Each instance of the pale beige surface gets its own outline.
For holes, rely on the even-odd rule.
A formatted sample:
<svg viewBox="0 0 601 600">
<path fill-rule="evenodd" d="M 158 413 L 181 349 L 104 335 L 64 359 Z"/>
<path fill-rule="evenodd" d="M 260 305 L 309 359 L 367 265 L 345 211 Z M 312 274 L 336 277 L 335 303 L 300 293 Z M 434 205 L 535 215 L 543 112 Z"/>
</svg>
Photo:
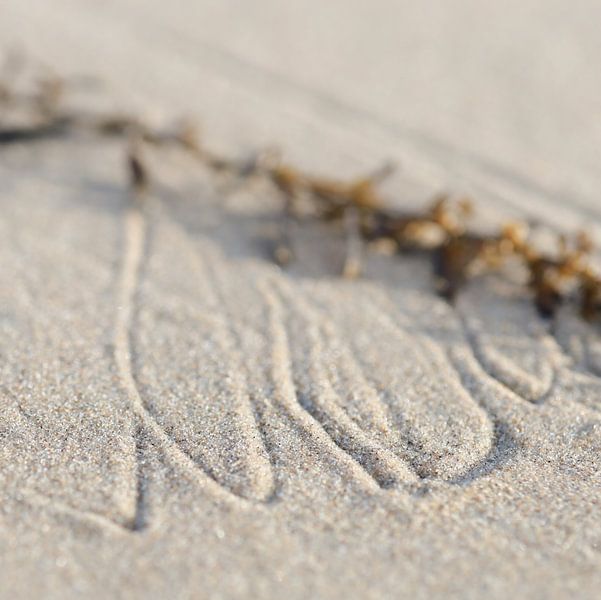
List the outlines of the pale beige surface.
<svg viewBox="0 0 601 600">
<path fill-rule="evenodd" d="M 601 584 L 600 463 L 601 336 L 563 311 L 552 333 L 511 283 L 479 282 L 452 309 L 433 295 L 426 262 L 370 257 L 365 280 L 353 283 L 338 280 L 342 243 L 311 227 L 292 232 L 299 261 L 285 274 L 267 260 L 278 200 L 262 183 L 231 193 L 176 152 L 151 157 L 158 183 L 142 215 L 131 210 L 125 187 L 120 144 L 81 139 L 3 149 L 0 155 L 0 374 L 1 431 L 0 592 L 1 597 L 181 598 L 596 597 Z M 475 193 L 485 219 L 533 215 L 560 228 L 599 227 L 597 151 L 601 144 L 599 7 L 594 2 L 505 2 L 495 7 L 481 2 L 175 2 L 66 0 L 15 2 L 1 4 L 0 40 L 18 44 L 64 73 L 97 74 L 109 83 L 98 91 L 102 104 L 137 107 L 158 122 L 186 111 L 204 118 L 207 142 L 234 153 L 277 141 L 291 159 L 320 172 L 351 176 L 392 157 L 404 167 L 386 189 L 392 200 L 420 203 L 444 187 Z M 79 103 L 97 103 L 89 92 L 80 94 Z"/>
</svg>

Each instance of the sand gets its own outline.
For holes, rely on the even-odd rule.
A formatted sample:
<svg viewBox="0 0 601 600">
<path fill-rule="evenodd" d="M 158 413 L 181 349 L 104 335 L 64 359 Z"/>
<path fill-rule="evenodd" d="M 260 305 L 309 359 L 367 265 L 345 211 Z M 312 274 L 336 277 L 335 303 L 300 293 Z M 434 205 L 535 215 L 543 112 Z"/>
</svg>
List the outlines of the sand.
<svg viewBox="0 0 601 600">
<path fill-rule="evenodd" d="M 269 259 L 278 237 L 278 196 L 264 181 L 241 186 L 207 172 L 178 150 L 146 153 L 153 184 L 147 201 L 138 206 L 127 193 L 123 143 L 80 136 L 0 149 L 0 425 L 0 597 L 7 598 L 449 598 L 595 598 L 601 585 L 601 336 L 563 309 L 552 326 L 538 318 L 527 297 L 511 279 L 478 279 L 452 308 L 434 294 L 427 260 L 368 255 L 365 276 L 356 282 L 339 279 L 345 242 L 320 225 L 293 226 L 291 236 L 297 260 L 283 271 Z M 277 142 L 292 161 L 318 172 L 342 176 L 365 172 L 389 157 L 403 168 L 384 188 L 392 201 L 423 205 L 434 192 L 447 188 L 476 195 L 483 226 L 506 218 L 534 217 L 561 230 L 598 226 L 599 74 L 592 68 L 601 53 L 597 38 L 598 7 L 591 2 L 577 9 L 561 2 L 509 2 L 495 8 L 471 2 L 435 3 L 341 2 L 179 3 L 177 12 L 159 1 L 89 2 L 59 0 L 3 3 L 0 40 L 21 45 L 61 73 L 98 75 L 103 83 L 76 91 L 73 103 L 86 109 L 130 106 L 160 124 L 185 111 L 203 117 L 206 143 L 235 156 Z"/>
</svg>

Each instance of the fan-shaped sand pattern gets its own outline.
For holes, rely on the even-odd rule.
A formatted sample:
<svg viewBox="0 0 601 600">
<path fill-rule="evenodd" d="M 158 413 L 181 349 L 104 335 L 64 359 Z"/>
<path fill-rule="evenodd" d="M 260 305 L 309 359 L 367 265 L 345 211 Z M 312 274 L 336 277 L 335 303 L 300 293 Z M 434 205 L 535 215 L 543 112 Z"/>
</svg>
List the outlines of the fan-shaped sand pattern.
<svg viewBox="0 0 601 600">
<path fill-rule="evenodd" d="M 587 343 L 594 343 L 594 333 L 574 314 L 571 307 L 562 312 L 551 322 L 541 319 L 523 295 L 505 295 L 507 290 L 492 290 L 480 282 L 465 290 L 455 307 L 448 306 L 439 299 L 422 296 L 422 308 L 416 307 L 415 299 L 405 303 L 397 293 L 393 318 L 407 306 L 408 316 L 405 322 L 412 332 L 421 332 L 431 337 L 438 346 L 456 345 L 460 340 L 469 347 L 469 351 L 480 365 L 482 372 L 506 389 L 515 402 L 528 402 L 535 405 L 549 401 L 578 403 L 597 411 L 601 394 L 601 380 L 586 362 L 582 347 Z M 426 315 L 430 312 L 436 313 L 435 326 L 431 327 Z M 445 328 L 439 325 L 442 313 L 446 324 Z"/>
<path fill-rule="evenodd" d="M 466 334 L 471 343 L 476 356 L 487 372 L 520 396 L 531 402 L 539 402 L 548 394 L 553 384 L 559 354 L 547 326 L 537 314 L 529 299 L 518 296 L 504 296 L 479 286 L 477 299 L 468 291 L 459 299 L 458 308 L 465 327 Z"/>
<path fill-rule="evenodd" d="M 381 487 L 413 482 L 422 477 L 452 480 L 462 476 L 492 452 L 494 426 L 480 406 L 469 397 L 439 349 L 425 338 L 419 341 L 385 323 L 368 301 L 359 303 L 360 330 L 341 334 L 337 329 L 345 320 L 344 298 L 335 295 L 336 284 L 327 284 L 330 294 L 323 294 L 319 306 L 314 288 L 260 263 L 236 264 L 222 258 L 209 237 L 192 238 L 157 204 L 161 217 L 155 221 L 141 297 L 158 299 L 163 308 L 145 300 L 131 341 L 136 349 L 134 372 L 147 409 L 170 436 L 205 471 L 227 489 L 247 498 L 266 501 L 275 491 L 272 461 L 264 439 L 268 434 L 260 423 L 265 411 L 272 411 L 275 395 L 288 416 L 323 444 L 323 430 L 330 438 L 323 451 L 332 453 L 332 442 Z M 165 366 L 153 365 L 152 347 L 158 343 L 163 351 L 177 347 L 177 356 L 189 356 L 195 361 L 185 369 L 197 373 L 200 365 L 209 363 L 212 370 L 242 356 L 230 378 L 224 373 L 223 382 L 241 376 L 238 390 L 245 390 L 244 406 L 253 419 L 228 416 L 227 421 L 241 424 L 235 431 L 207 427 L 207 415 L 213 410 L 232 410 L 225 406 L 217 409 L 213 399 L 221 395 L 225 404 L 235 395 L 232 390 L 190 390 L 190 398 L 173 397 L 153 374 L 161 373 Z M 289 362 L 289 373 L 276 376 L 265 357 L 276 342 Z M 180 264 L 192 278 L 172 267 L 173 281 L 153 283 L 153 261 L 159 261 L 155 269 L 164 276 L 166 264 Z M 190 424 L 169 417 L 169 401 L 179 407 L 189 401 Z M 194 303 L 183 312 L 167 305 L 171 293 Z M 381 343 L 368 350 L 362 341 L 376 329 Z M 266 332 L 266 311 L 279 320 Z M 242 455 L 249 440 L 264 442 Z M 202 385 L 202 376 L 190 379 L 190 386 Z M 224 448 L 234 452 L 215 459 Z M 178 375 L 164 373 L 166 382 Z M 236 231 L 239 240 L 249 232 Z M 152 333 L 144 324 L 154 323 Z M 421 402 L 410 399 L 417 392 Z M 269 482 L 263 488 L 255 482 Z M 217 469 L 211 464 L 221 460 Z"/>
<path fill-rule="evenodd" d="M 189 401 L 190 424 L 182 424 L 180 419 L 169 423 L 169 407 L 165 402 L 168 392 L 157 379 L 146 376 L 145 366 L 152 373 L 164 373 L 164 367 L 152 364 L 152 350 L 137 350 L 139 365 L 136 369 L 138 386 L 149 410 L 187 452 L 197 447 L 195 459 L 200 467 L 232 492 L 254 500 L 267 500 L 274 491 L 270 460 L 263 447 L 261 452 L 249 452 L 247 446 L 249 440 L 257 444 L 265 434 L 261 427 L 261 415 L 266 411 L 273 411 L 272 396 L 286 415 L 319 441 L 325 454 L 331 454 L 332 450 L 316 423 L 305 414 L 294 384 L 286 380 L 288 376 L 280 367 L 274 375 L 273 364 L 277 362 L 287 364 L 283 356 L 291 349 L 276 325 L 266 332 L 270 318 L 265 312 L 279 310 L 275 296 L 258 289 L 256 282 L 265 276 L 265 267 L 247 273 L 239 267 L 235 277 L 219 275 L 218 271 L 231 269 L 208 240 L 195 240 L 196 246 L 179 230 L 165 220 L 156 223 L 147 276 L 151 282 L 153 260 L 165 260 L 165 252 L 177 253 L 184 269 L 192 268 L 192 273 L 199 279 L 177 278 L 188 286 L 194 286 L 197 280 L 202 287 L 200 293 L 191 288 L 177 292 L 195 300 L 191 316 L 173 309 L 168 313 L 145 303 L 137 329 L 139 333 L 133 343 L 137 347 L 151 348 L 159 342 L 164 353 L 172 344 L 180 357 L 183 344 L 189 344 L 183 355 L 193 357 L 194 365 L 187 366 L 198 375 L 190 380 L 190 385 L 198 385 L 199 366 L 207 363 L 211 369 L 221 369 L 232 362 L 232 357 L 244 355 L 231 374 L 224 373 L 223 379 L 226 383 L 232 378 L 243 377 L 244 395 L 245 405 L 254 415 L 254 419 L 244 421 L 226 405 L 235 398 L 231 390 L 209 390 L 201 394 L 192 390 L 189 398 L 178 396 L 170 399 L 179 407 Z M 372 443 L 355 425 L 355 438 L 345 429 L 344 448 L 358 447 L 351 453 L 380 485 L 386 486 L 398 480 L 412 480 L 413 476 L 393 457 L 379 456 Z M 269 487 L 261 488 L 246 485 L 239 489 L 233 484 L 230 470 L 240 466 L 240 474 L 259 473 L 261 481 L 269 481 Z M 206 461 L 212 450 L 208 443 L 214 439 L 216 453 L 232 447 L 240 454 L 233 460 L 227 455 L 220 472 L 212 471 Z M 238 431 L 207 429 L 206 415 L 201 411 L 215 411 L 230 423 L 234 420 L 241 425 Z M 228 313 L 228 305 L 239 304 L 242 295 L 248 300 L 242 304 L 245 312 Z M 161 288 L 151 288 L 152 296 L 163 302 L 168 300 Z M 151 334 L 143 334 L 146 317 L 155 324 Z M 227 353 L 216 354 L 220 343 L 227 343 Z M 355 467 L 350 468 L 361 481 L 365 476 Z M 271 360 L 275 344 L 279 347 L 277 359 Z M 337 450 L 338 461 L 346 462 L 344 454 Z M 221 394 L 225 407 L 214 400 Z M 182 369 L 181 362 L 174 361 L 174 369 Z M 231 293 L 237 299 L 235 304 L 227 299 Z"/>
<path fill-rule="evenodd" d="M 219 187 L 227 176 L 209 177 L 181 153 L 140 148 L 150 174 L 151 194 L 141 221 L 129 211 L 123 143 L 68 135 L 63 141 L 0 148 L 0 559 L 1 595 L 12 598 L 255 598 L 492 598 L 597 598 L 601 587 L 601 415 L 593 410 L 601 397 L 594 340 L 574 322 L 543 323 L 532 313 L 526 294 L 499 293 L 494 278 L 471 281 L 455 308 L 436 297 L 425 257 L 366 254 L 366 276 L 353 283 L 339 280 L 345 239 L 334 223 L 303 222 L 292 235 L 298 259 L 283 272 L 271 264 L 268 245 L 277 237 L 278 197 L 257 179 L 229 197 Z M 241 158 L 248 148 L 280 143 L 286 161 L 308 171 L 347 180 L 389 158 L 403 165 L 398 177 L 382 186 L 383 195 L 402 209 L 423 206 L 439 190 L 470 194 L 476 202 L 475 227 L 531 216 L 568 232 L 586 223 L 599 232 L 598 108 L 601 86 L 600 3 L 524 2 L 219 2 L 122 0 L 91 11 L 92 2 L 9 0 L 2 4 L 1 38 L 31 51 L 67 79 L 65 107 L 84 111 L 117 108 L 166 128 L 183 113 L 202 120 L 202 145 Z M 86 73 L 109 84 L 87 87 Z M 34 83 L 52 73 L 36 66 Z"/>
<path fill-rule="evenodd" d="M 253 232 L 236 220 L 222 235 L 235 238 L 247 260 L 226 256 L 213 236 L 185 230 L 160 198 L 150 198 L 144 207 L 133 205 L 122 195 L 122 239 L 118 269 L 113 348 L 114 363 L 132 415 L 130 459 L 121 480 L 128 491 L 117 510 L 87 506 L 68 492 L 64 499 L 45 496 L 35 489 L 23 493 L 28 504 L 98 528 L 140 531 L 153 524 L 147 481 L 146 439 L 152 440 L 174 470 L 218 497 L 266 503 L 282 494 L 295 467 L 293 457 L 278 447 L 278 426 L 297 428 L 301 445 L 311 443 L 332 469 L 347 472 L 347 481 L 367 491 L 414 484 L 424 477 L 464 485 L 497 469 L 515 452 L 512 429 L 503 415 L 508 406 L 522 398 L 535 402 L 550 392 L 549 375 L 559 362 L 542 324 L 538 338 L 521 331 L 525 322 L 532 326 L 530 313 L 499 305 L 504 301 L 492 296 L 488 307 L 472 304 L 468 293 L 459 308 L 470 320 L 450 311 L 447 320 L 454 332 L 447 341 L 442 332 L 433 333 L 400 304 L 388 309 L 374 300 L 373 285 L 283 274 L 264 261 L 254 259 Z M 563 370 L 562 389 L 573 389 L 573 396 L 594 409 L 593 395 L 599 390 L 597 378 L 583 373 L 569 377 Z M 19 402 L 13 403 L 24 433 L 35 443 L 37 417 Z M 489 376 L 516 394 L 496 390 Z M 219 223 L 220 215 L 208 207 L 205 215 Z M 506 331 L 501 334 L 496 327 L 501 314 Z M 498 393 L 502 399 L 499 409 L 490 398 Z M 516 363 L 516 352 L 525 358 Z"/>
<path fill-rule="evenodd" d="M 108 327 L 103 316 L 97 329 L 100 340 L 110 330 L 113 335 L 104 348 L 112 351 L 97 364 L 110 362 L 124 407 L 122 428 L 130 437 L 125 459 L 116 462 L 121 488 L 109 491 L 105 502 L 85 503 L 67 488 L 62 498 L 45 495 L 44 488 L 26 490 L 27 503 L 97 526 L 140 532 L 152 524 L 155 500 L 147 487 L 151 467 L 146 455 L 150 446 L 159 451 L 172 469 L 210 494 L 240 507 L 240 499 L 263 503 L 308 489 L 294 483 L 299 478 L 313 481 L 291 449 L 280 447 L 281 431 L 294 431 L 299 447 L 310 447 L 332 474 L 345 473 L 345 485 L 373 493 L 392 487 L 414 486 L 423 479 L 464 485 L 501 467 L 517 448 L 509 417 L 511 404 L 539 402 L 558 390 L 594 409 L 600 381 L 590 373 L 590 351 L 574 350 L 573 334 L 565 348 L 580 371 L 572 371 L 543 323 L 522 303 L 478 289 L 476 302 L 467 291 L 456 312 L 434 297 L 429 287 L 415 295 L 412 306 L 404 300 L 387 304 L 383 299 L 392 287 L 383 281 L 348 283 L 329 277 L 339 258 L 336 240 L 330 241 L 322 264 L 320 235 L 297 235 L 294 241 L 308 258 L 308 270 L 301 263 L 288 275 L 264 260 L 264 249 L 257 242 L 264 232 L 264 220 L 231 215 L 215 199 L 168 201 L 159 185 L 157 195 L 138 205 L 119 191 L 114 214 L 104 228 L 117 224 L 115 273 L 106 268 L 104 287 L 113 276 L 113 323 Z M 3 391 L 26 444 L 38 444 L 40 423 L 52 423 L 6 386 Z M 28 280 L 39 275 L 33 271 L 13 275 L 23 285 L 21 305 L 3 316 L 5 339 L 11 339 L 11 324 L 28 320 L 18 312 L 28 305 Z M 84 255 L 74 259 L 85 273 L 91 260 Z M 117 461 L 109 444 L 104 451 L 109 467 Z M 52 308 L 62 321 L 61 311 L 75 311 L 75 298 L 72 305 Z M 429 310 L 439 311 L 433 329 L 427 317 Z"/>
<path fill-rule="evenodd" d="M 564 307 L 552 321 L 541 319 L 528 299 L 521 296 L 507 295 L 478 286 L 477 291 L 467 292 L 459 302 L 458 311 L 467 337 L 477 358 L 488 373 L 510 389 L 519 397 L 534 403 L 542 403 L 553 398 L 568 398 L 595 410 L 599 409 L 598 397 L 601 392 L 601 380 L 596 373 L 596 354 L 599 350 L 594 330 L 574 313 L 573 307 Z"/>
<path fill-rule="evenodd" d="M 122 288 L 123 294 L 122 303 L 130 310 L 119 313 L 123 322 L 118 327 L 116 359 L 124 382 L 137 412 L 161 438 L 167 437 L 179 451 L 221 485 L 242 497 L 263 500 L 271 496 L 273 484 L 270 464 L 257 429 L 247 385 L 238 358 L 238 349 L 219 310 L 220 302 L 208 269 L 198 260 L 186 267 L 194 267 L 180 281 L 188 283 L 193 280 L 201 287 L 194 289 L 198 303 L 191 320 L 185 322 L 186 327 L 177 327 L 179 311 L 166 312 L 161 289 L 150 291 L 154 302 L 146 301 L 137 318 L 133 317 L 134 286 L 138 280 L 147 225 L 145 220 L 149 207 L 144 209 L 130 208 L 127 214 L 126 229 L 127 244 Z M 153 366 L 152 348 L 158 343 L 165 352 L 175 346 L 179 358 L 168 366 L 153 370 L 145 369 L 145 365 Z M 149 317 L 156 323 L 148 354 L 135 351 L 144 322 Z M 186 378 L 188 395 L 172 394 L 170 382 L 180 379 L 182 371 L 195 374 Z M 163 239 L 157 230 L 155 243 L 150 245 L 178 251 L 176 240 Z M 155 251 L 145 269 L 149 282 L 152 276 L 153 260 L 174 260 L 173 256 L 165 256 Z M 220 378 L 202 376 L 205 368 L 211 368 L 213 373 L 223 371 Z M 181 407 L 185 407 L 186 420 L 181 419 Z M 188 362 L 182 365 L 182 355 Z M 139 294 L 146 299 L 143 289 Z M 172 291 L 167 282 L 162 282 Z M 217 440 L 212 446 L 210 440 Z"/>
<path fill-rule="evenodd" d="M 596 377 L 601 377 L 601 339 L 598 328 L 588 323 L 575 314 L 572 307 L 567 307 L 559 311 L 554 323 L 554 335 L 563 350 L 573 360 L 574 368 L 589 372 Z"/>
<path fill-rule="evenodd" d="M 278 282 L 279 308 L 285 305 L 289 308 L 283 317 L 287 332 L 286 336 L 294 340 L 289 349 L 292 376 L 299 405 L 320 423 L 336 444 L 351 456 L 372 476 L 379 486 L 386 488 L 398 483 L 407 483 L 415 480 L 415 475 L 409 470 L 408 465 L 397 457 L 375 436 L 365 431 L 365 423 L 371 423 L 376 431 L 387 431 L 389 427 L 384 410 L 374 402 L 374 392 L 356 372 L 351 375 L 352 379 L 344 382 L 345 389 L 339 389 L 341 373 L 336 373 L 338 362 L 343 363 L 342 371 L 346 370 L 343 356 L 349 352 L 342 348 L 333 351 L 330 341 L 323 333 L 323 320 L 314 317 L 298 321 L 290 307 L 303 292 L 299 290 L 282 292 L 286 287 L 282 282 Z M 345 401 L 350 395 L 355 396 L 354 407 L 349 411 Z M 358 387 L 352 387 L 356 380 Z"/>
<path fill-rule="evenodd" d="M 289 295 L 288 300 L 297 314 L 291 319 L 295 339 L 303 340 L 318 323 L 322 331 L 322 352 L 317 361 L 323 363 L 321 380 L 333 380 L 338 386 L 334 407 L 354 415 L 357 425 L 389 452 L 405 461 L 419 477 L 451 479 L 468 470 L 491 450 L 492 428 L 487 416 L 465 391 L 439 349 L 427 340 L 408 335 L 388 322 L 368 300 L 364 300 L 358 290 L 353 291 L 357 302 L 349 305 L 344 284 L 337 289 L 330 285 L 326 294 L 318 283 L 301 287 L 295 299 Z M 314 335 L 304 343 L 308 347 L 316 347 L 318 342 Z M 376 344 L 366 342 L 374 334 L 378 340 Z M 365 394 L 358 395 L 358 390 L 366 390 Z M 348 329 L 351 315 L 353 327 Z M 299 372 L 306 372 L 307 368 L 299 368 Z"/>
</svg>

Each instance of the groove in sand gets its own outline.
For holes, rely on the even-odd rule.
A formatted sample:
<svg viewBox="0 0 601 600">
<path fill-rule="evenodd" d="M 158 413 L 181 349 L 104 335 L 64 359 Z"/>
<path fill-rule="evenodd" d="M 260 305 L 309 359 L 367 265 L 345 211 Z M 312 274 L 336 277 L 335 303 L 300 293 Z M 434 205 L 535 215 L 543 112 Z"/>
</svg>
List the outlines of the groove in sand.
<svg viewBox="0 0 601 600">
<path fill-rule="evenodd" d="M 235 326 L 236 317 L 232 314 L 229 306 L 231 301 L 225 292 L 215 269 L 211 264 L 212 260 L 219 260 L 214 254 L 208 259 L 197 248 L 191 235 L 164 208 L 162 204 L 157 203 L 156 206 L 161 218 L 167 220 L 181 235 L 180 240 L 186 244 L 186 255 L 197 279 L 206 283 L 205 296 L 212 296 L 215 306 L 219 306 L 224 318 L 214 323 L 215 328 L 219 330 L 219 347 L 235 375 L 230 401 L 238 428 L 237 434 L 244 438 L 245 447 L 244 454 L 233 457 L 235 462 L 242 462 L 245 466 L 246 479 L 242 484 L 234 485 L 227 479 L 214 473 L 209 465 L 193 462 L 226 491 L 250 501 L 268 503 L 277 495 L 276 483 L 271 460 L 266 442 L 266 433 L 262 425 L 260 402 L 254 396 L 250 382 L 251 376 L 246 360 L 240 350 L 242 343 L 241 334 Z"/>
<path fill-rule="evenodd" d="M 146 407 L 141 397 L 134 377 L 132 365 L 131 331 L 134 309 L 134 302 L 143 258 L 147 232 L 147 224 L 143 206 L 132 203 L 126 210 L 124 222 L 124 245 L 123 260 L 118 289 L 118 309 L 116 313 L 114 344 L 114 358 L 120 380 L 127 395 L 132 409 L 139 422 L 135 429 L 138 438 L 145 432 L 155 438 L 167 459 L 179 470 L 186 474 L 192 481 L 204 486 L 213 482 L 212 491 L 224 499 L 231 499 L 230 494 L 224 494 L 222 488 L 208 476 L 202 477 L 199 469 L 195 462 L 169 437 Z M 146 486 L 144 480 L 136 481 L 136 495 L 130 529 L 139 532 L 141 523 L 147 526 L 146 517 L 141 512 L 147 510 Z M 138 462 L 139 439 L 135 439 L 136 461 Z M 138 479 L 143 476 L 138 465 L 136 469 Z"/>
<path fill-rule="evenodd" d="M 355 468 L 359 467 L 361 471 L 354 473 L 360 480 L 365 481 L 366 476 L 380 488 L 386 488 L 403 483 L 414 483 L 418 479 L 406 463 L 382 446 L 353 422 L 337 404 L 334 390 L 329 387 L 309 400 L 310 407 L 300 399 L 299 385 L 295 382 L 295 374 L 288 372 L 281 379 L 287 381 L 286 407 L 296 416 L 301 412 L 310 417 L 310 421 L 303 419 L 303 425 L 311 424 L 312 433 L 322 438 L 324 431 L 339 450 L 345 453 L 347 462 L 350 457 Z M 284 290 L 284 283 L 280 281 L 267 292 L 272 312 L 279 316 L 271 322 L 284 323 L 283 303 L 278 296 L 282 295 L 287 296 L 285 304 L 293 304 L 299 300 L 288 290 Z M 290 345 L 285 328 L 281 325 L 271 330 L 275 345 L 279 350 L 279 360 L 285 363 L 288 371 L 293 361 L 289 351 Z M 327 377 L 323 376 L 318 359 L 313 359 L 311 363 L 311 372 L 316 373 L 315 381 L 327 381 Z M 320 340 L 314 337 L 314 346 L 311 356 L 319 355 Z M 294 403 L 290 402 L 290 396 L 294 397 Z"/>
</svg>

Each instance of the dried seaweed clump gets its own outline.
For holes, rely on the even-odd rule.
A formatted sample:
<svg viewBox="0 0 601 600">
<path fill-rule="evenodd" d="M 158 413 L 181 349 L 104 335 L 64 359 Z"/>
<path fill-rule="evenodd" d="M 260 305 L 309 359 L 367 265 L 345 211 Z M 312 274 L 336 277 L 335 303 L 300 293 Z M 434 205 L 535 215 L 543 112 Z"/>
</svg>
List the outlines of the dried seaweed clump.
<svg viewBox="0 0 601 600">
<path fill-rule="evenodd" d="M 347 279 L 361 276 L 364 249 L 375 245 L 386 248 L 390 254 L 400 256 L 408 252 L 419 252 L 429 256 L 432 266 L 436 291 L 451 303 L 470 279 L 483 273 L 498 272 L 510 262 L 520 264 L 527 274 L 525 285 L 539 313 L 545 317 L 552 317 L 561 303 L 569 301 L 576 304 L 579 314 L 587 321 L 597 321 L 601 314 L 601 278 L 592 265 L 593 244 L 589 236 L 581 232 L 571 239 L 556 234 L 556 249 L 551 252 L 542 250 L 534 243 L 531 229 L 523 224 L 511 223 L 501 226 L 497 232 L 485 234 L 469 228 L 468 223 L 474 211 L 472 201 L 465 199 L 453 200 L 448 195 L 435 198 L 424 211 L 405 211 L 392 208 L 379 192 L 378 185 L 394 171 L 393 165 L 387 164 L 368 175 L 348 181 L 316 177 L 285 163 L 273 152 L 259 152 L 244 160 L 230 159 L 212 152 L 202 144 L 196 125 L 191 120 L 181 120 L 170 130 L 160 131 L 150 126 L 137 116 L 124 113 L 98 114 L 64 108 L 65 92 L 79 82 L 61 78 L 47 70 L 37 70 L 26 86 L 19 85 L 19 80 L 26 69 L 23 57 L 11 55 L 0 69 L 0 145 L 37 142 L 50 138 L 64 138 L 77 132 L 120 138 L 127 144 L 126 163 L 131 188 L 136 198 L 142 198 L 150 185 L 149 171 L 142 158 L 143 145 L 179 147 L 206 168 L 242 180 L 252 177 L 261 177 L 269 181 L 283 198 L 280 240 L 274 251 L 274 260 L 283 267 L 295 258 L 289 234 L 291 220 L 306 221 L 307 207 L 311 216 L 343 230 L 346 238 L 346 257 L 342 272 Z M 5 117 L 11 112 L 20 114 L 15 123 Z"/>
</svg>

